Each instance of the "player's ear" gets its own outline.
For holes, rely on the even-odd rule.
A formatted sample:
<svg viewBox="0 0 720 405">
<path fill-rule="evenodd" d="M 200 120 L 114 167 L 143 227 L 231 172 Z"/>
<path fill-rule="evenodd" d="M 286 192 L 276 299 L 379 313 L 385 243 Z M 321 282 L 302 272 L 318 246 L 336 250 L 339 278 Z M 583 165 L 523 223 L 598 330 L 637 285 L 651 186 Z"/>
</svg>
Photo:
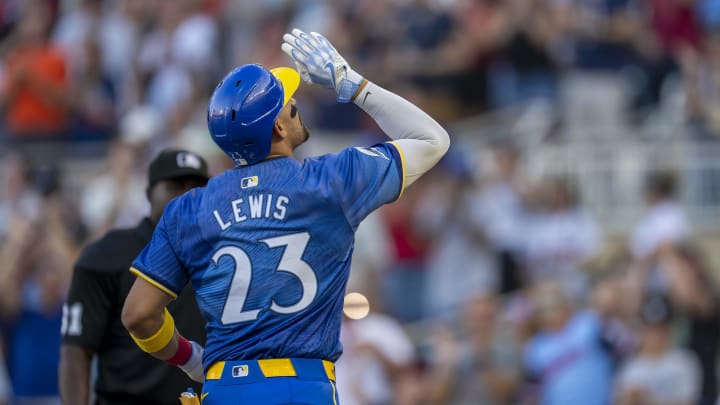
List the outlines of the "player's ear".
<svg viewBox="0 0 720 405">
<path fill-rule="evenodd" d="M 284 139 L 287 135 L 287 133 L 284 126 L 282 124 L 280 119 L 277 119 L 274 124 L 273 127 L 273 136 L 277 135 L 279 138 Z"/>
</svg>

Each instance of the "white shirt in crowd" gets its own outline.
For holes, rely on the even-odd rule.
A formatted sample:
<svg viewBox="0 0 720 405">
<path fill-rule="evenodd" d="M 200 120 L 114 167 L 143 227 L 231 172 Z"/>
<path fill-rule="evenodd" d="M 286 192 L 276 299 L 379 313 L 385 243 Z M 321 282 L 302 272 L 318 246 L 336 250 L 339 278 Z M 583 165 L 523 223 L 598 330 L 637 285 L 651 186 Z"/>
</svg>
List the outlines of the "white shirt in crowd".
<svg viewBox="0 0 720 405">
<path fill-rule="evenodd" d="M 575 297 L 583 294 L 585 289 L 585 275 L 582 266 L 585 262 L 597 254 L 601 245 L 601 231 L 595 219 L 586 212 L 580 209 L 569 209 L 564 211 L 543 213 L 535 216 L 528 222 L 528 227 L 524 233 L 525 239 L 525 258 L 529 271 L 531 279 L 538 282 L 545 281 L 556 281 L 562 283 L 568 293 Z"/>
<path fill-rule="evenodd" d="M 99 42 L 104 70 L 116 79 L 121 79 L 131 72 L 134 53 L 139 40 L 138 30 L 134 23 L 118 10 L 104 10 L 100 16 L 93 16 L 81 8 L 77 8 L 61 15 L 55 27 L 52 38 L 53 42 L 62 49 L 73 72 L 77 73 L 84 71 L 86 60 L 86 54 L 85 41 L 92 38 Z"/>
<path fill-rule="evenodd" d="M 460 196 L 461 200 L 455 207 L 447 201 L 426 205 L 433 209 L 425 209 L 421 215 L 426 226 L 436 233 L 436 238 L 428 258 L 425 291 L 426 310 L 432 315 L 447 314 L 459 308 L 472 297 L 483 292 L 495 291 L 499 283 L 497 258 L 485 241 L 477 239 L 483 235 L 487 215 L 477 192 L 469 191 Z M 463 214 L 458 217 L 458 212 Z"/>
<path fill-rule="evenodd" d="M 398 322 L 387 316 L 372 312 L 361 320 L 344 320 L 341 331 L 340 338 L 344 351 L 336 365 L 336 374 L 338 390 L 340 401 L 343 405 L 355 405 L 393 402 L 391 379 L 386 373 L 380 360 L 367 347 L 371 346 L 389 360 L 399 366 L 410 366 L 414 359 L 414 347 L 410 339 Z"/>
<path fill-rule="evenodd" d="M 640 390 L 646 395 L 651 403 L 659 405 L 685 403 L 693 403 L 697 400 L 700 390 L 700 368 L 697 360 L 692 353 L 682 349 L 672 349 L 661 357 L 655 358 L 642 357 L 638 356 L 632 359 L 622 368 L 617 381 L 618 391 L 631 390 Z"/>
<path fill-rule="evenodd" d="M 80 214 L 84 222 L 92 231 L 96 231 L 109 224 L 113 228 L 122 228 L 135 227 L 141 218 L 149 213 L 149 205 L 145 192 L 145 181 L 136 176 L 132 176 L 125 187 L 119 186 L 114 178 L 109 175 L 103 175 L 87 185 L 82 194 Z M 114 223 L 107 224 L 114 206 L 118 206 Z"/>
<path fill-rule="evenodd" d="M 690 226 L 685 213 L 679 203 L 667 200 L 648 208 L 634 229 L 631 236 L 630 243 L 631 254 L 637 259 L 643 259 L 648 257 L 653 254 L 658 247 L 667 242 L 678 242 L 689 236 L 690 232 Z"/>
<path fill-rule="evenodd" d="M 390 237 L 383 221 L 383 219 L 379 211 L 374 211 L 363 220 L 358 227 L 355 234 L 355 245 L 352 256 L 350 275 L 347 286 L 347 291 L 364 291 L 371 287 L 376 277 L 376 272 L 386 269 L 389 265 L 392 254 Z"/>
<path fill-rule="evenodd" d="M 491 243 L 497 248 L 515 252 L 522 248 L 524 229 L 526 222 L 526 214 L 521 199 L 513 185 L 504 181 L 496 181 L 484 185 L 479 194 L 478 204 L 484 212 L 484 232 Z"/>
<path fill-rule="evenodd" d="M 31 222 L 36 220 L 41 213 L 42 201 L 40 196 L 35 192 L 27 189 L 14 204 L 6 199 L 0 199 L 0 240 L 4 239 L 9 230 L 12 225 L 11 221 L 14 216 L 19 216 L 26 220 Z"/>
</svg>

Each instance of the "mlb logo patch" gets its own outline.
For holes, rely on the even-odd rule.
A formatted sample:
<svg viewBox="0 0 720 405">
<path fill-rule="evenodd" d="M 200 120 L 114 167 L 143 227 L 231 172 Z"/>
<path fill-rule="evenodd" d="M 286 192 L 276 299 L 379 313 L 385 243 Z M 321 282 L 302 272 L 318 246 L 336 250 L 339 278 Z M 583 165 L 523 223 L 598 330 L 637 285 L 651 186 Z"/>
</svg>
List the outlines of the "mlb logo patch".
<svg viewBox="0 0 720 405">
<path fill-rule="evenodd" d="M 232 377 L 235 378 L 245 377 L 248 376 L 249 370 L 247 365 L 239 365 L 237 366 L 233 366 L 232 371 Z"/>
<path fill-rule="evenodd" d="M 253 176 L 251 177 L 247 177 L 242 179 L 241 182 L 241 188 L 243 189 L 255 187 L 258 185 L 258 176 Z"/>
</svg>

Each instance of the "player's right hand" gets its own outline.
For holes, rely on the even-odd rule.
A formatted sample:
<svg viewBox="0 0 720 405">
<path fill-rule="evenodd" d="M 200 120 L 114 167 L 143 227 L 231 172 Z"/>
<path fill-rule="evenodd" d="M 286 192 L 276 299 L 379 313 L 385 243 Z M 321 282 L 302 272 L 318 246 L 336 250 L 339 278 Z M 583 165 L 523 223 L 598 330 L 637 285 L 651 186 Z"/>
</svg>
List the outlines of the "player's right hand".
<svg viewBox="0 0 720 405">
<path fill-rule="evenodd" d="M 309 34 L 296 28 L 290 33 L 286 33 L 283 37 L 284 42 L 281 47 L 283 51 L 293 59 L 301 77 L 306 83 L 315 84 L 334 89 L 338 93 L 337 102 L 349 102 L 362 83 L 363 77 L 353 70 L 346 61 L 323 35 L 313 32 Z"/>
<path fill-rule="evenodd" d="M 204 348 L 199 344 L 197 342 L 191 341 L 192 349 L 192 353 L 190 357 L 186 363 L 182 365 L 177 366 L 182 370 L 194 381 L 200 383 L 204 383 L 204 372 L 203 365 L 202 361 L 204 352 Z"/>
</svg>

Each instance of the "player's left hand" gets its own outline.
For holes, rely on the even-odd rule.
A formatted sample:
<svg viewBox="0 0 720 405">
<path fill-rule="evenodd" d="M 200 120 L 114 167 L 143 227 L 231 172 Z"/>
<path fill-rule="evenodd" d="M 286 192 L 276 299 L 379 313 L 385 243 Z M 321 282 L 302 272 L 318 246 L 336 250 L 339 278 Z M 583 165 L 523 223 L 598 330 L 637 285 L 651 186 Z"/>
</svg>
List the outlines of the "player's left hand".
<svg viewBox="0 0 720 405">
<path fill-rule="evenodd" d="M 191 341 L 192 349 L 192 353 L 190 357 L 186 363 L 178 367 L 185 372 L 192 380 L 200 383 L 204 383 L 204 372 L 203 365 L 202 361 L 204 352 L 204 348 L 199 344 L 197 342 Z"/>
<path fill-rule="evenodd" d="M 364 78 L 352 69 L 347 62 L 324 36 L 315 32 L 307 33 L 296 28 L 290 33 L 286 33 L 283 37 L 284 42 L 281 47 L 283 51 L 293 59 L 304 82 L 334 89 L 338 93 L 337 102 L 349 102 L 360 86 Z"/>
</svg>

